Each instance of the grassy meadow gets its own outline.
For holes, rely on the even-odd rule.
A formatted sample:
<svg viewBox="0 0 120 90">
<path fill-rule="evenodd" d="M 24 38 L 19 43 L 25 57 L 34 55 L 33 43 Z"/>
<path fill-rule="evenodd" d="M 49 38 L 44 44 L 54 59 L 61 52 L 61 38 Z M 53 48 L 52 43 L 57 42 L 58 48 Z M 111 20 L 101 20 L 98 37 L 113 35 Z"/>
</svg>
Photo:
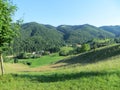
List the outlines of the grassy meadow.
<svg viewBox="0 0 120 90">
<path fill-rule="evenodd" d="M 23 59 L 19 60 L 19 63 L 23 63 L 24 64 L 28 62 L 31 63 L 30 67 L 35 67 L 42 66 L 46 65 L 51 64 L 58 61 L 64 59 L 62 58 L 66 58 L 63 56 L 59 56 L 59 54 L 57 53 L 53 53 L 55 54 L 52 54 L 40 57 L 41 58 L 33 59 Z"/>
<path fill-rule="evenodd" d="M 40 67 L 39 67 L 36 65 L 34 65 L 38 67 L 30 67 L 26 65 L 20 64 L 13 64 L 5 63 L 5 69 L 8 74 L 3 75 L 5 76 L 0 76 L 0 90 L 119 90 L 120 88 L 120 46 L 118 45 L 115 45 L 111 46 L 98 49 L 94 51 L 91 51 L 77 55 L 76 56 L 57 58 L 51 65 L 51 62 L 49 63 L 40 64 L 44 66 Z M 50 59 L 48 61 L 52 59 L 53 57 L 49 58 L 51 57 L 46 56 L 46 59 Z M 46 67 L 47 69 L 49 65 L 49 69 L 46 70 Z M 39 70 L 42 69 L 43 69 L 43 71 Z"/>
</svg>

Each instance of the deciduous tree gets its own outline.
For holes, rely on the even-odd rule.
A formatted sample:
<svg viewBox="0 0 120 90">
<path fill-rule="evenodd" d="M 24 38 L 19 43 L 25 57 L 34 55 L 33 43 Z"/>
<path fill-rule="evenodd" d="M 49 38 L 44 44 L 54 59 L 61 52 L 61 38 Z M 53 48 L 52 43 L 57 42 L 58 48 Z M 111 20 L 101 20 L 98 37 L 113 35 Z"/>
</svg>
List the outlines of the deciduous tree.
<svg viewBox="0 0 120 90">
<path fill-rule="evenodd" d="M 10 43 L 16 35 L 16 31 L 18 30 L 18 25 L 19 27 L 18 23 L 13 23 L 12 16 L 13 16 L 15 11 L 16 11 L 16 6 L 12 4 L 13 3 L 9 1 L 11 0 L 0 0 L 0 62 L 1 66 L 2 76 L 4 74 L 3 61 L 2 54 L 6 49 L 9 45 Z"/>
</svg>

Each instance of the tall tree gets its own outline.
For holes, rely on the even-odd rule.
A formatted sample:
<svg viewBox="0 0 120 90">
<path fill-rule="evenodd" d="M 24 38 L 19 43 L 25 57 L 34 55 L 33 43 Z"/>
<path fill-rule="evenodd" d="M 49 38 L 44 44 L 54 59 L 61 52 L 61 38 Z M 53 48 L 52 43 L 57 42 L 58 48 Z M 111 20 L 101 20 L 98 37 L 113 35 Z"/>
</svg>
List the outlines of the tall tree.
<svg viewBox="0 0 120 90">
<path fill-rule="evenodd" d="M 17 23 L 13 23 L 12 16 L 13 16 L 15 11 L 16 11 L 16 6 L 11 3 L 10 0 L 0 0 L 0 63 L 1 67 L 2 75 L 4 74 L 3 61 L 2 54 L 7 47 L 8 47 L 10 43 L 16 35 L 16 33 L 17 29 L 16 29 L 19 25 Z"/>
</svg>

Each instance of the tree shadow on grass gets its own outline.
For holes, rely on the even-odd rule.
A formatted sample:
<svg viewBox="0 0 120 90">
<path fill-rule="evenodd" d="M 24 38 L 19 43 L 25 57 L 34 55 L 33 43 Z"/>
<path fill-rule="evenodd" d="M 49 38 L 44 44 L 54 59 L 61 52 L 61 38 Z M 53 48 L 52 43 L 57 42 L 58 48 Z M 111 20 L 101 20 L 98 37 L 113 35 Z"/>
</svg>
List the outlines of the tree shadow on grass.
<svg viewBox="0 0 120 90">
<path fill-rule="evenodd" d="M 90 63 L 94 63 L 105 60 L 111 57 L 115 56 L 120 55 L 120 45 L 116 45 L 116 46 L 105 48 L 99 50 L 87 52 L 88 53 L 83 53 L 77 56 L 72 57 L 68 59 L 62 60 L 59 61 L 54 64 L 61 63 L 66 63 L 66 65 L 75 64 L 80 63 L 81 65 L 85 65 Z"/>
<path fill-rule="evenodd" d="M 24 74 L 13 74 L 13 77 L 15 78 L 19 77 L 17 78 L 24 78 L 30 80 L 32 82 L 39 82 L 43 83 L 50 82 L 54 82 L 63 81 L 77 79 L 84 78 L 88 78 L 92 77 L 101 76 L 109 75 L 116 74 L 120 76 L 120 71 L 115 71 L 111 72 L 83 72 L 75 73 L 71 73 L 67 74 L 69 73 L 65 73 L 57 74 L 58 73 L 47 75 L 38 75 Z"/>
</svg>

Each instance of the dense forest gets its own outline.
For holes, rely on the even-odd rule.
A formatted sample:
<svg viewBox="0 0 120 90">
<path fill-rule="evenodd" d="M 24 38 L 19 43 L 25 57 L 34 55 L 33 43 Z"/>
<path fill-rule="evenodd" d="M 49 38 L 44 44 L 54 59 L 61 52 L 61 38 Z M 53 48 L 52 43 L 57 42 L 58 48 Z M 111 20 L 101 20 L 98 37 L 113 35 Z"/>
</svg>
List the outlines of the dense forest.
<svg viewBox="0 0 120 90">
<path fill-rule="evenodd" d="M 112 33 L 115 34 L 116 37 L 119 37 L 120 35 L 120 26 L 116 25 L 117 26 L 105 26 L 99 27 L 104 30 Z"/>
<path fill-rule="evenodd" d="M 31 52 L 44 50 L 53 52 L 58 50 L 59 47 L 67 45 L 79 44 L 83 44 L 89 42 L 89 43 L 94 41 L 94 39 L 113 39 L 113 38 L 118 42 L 119 42 L 119 38 L 120 34 L 119 32 L 120 26 L 108 26 L 98 27 L 87 24 L 81 25 L 61 25 L 57 27 L 55 27 L 51 25 L 47 25 L 41 24 L 34 22 L 29 22 L 31 23 L 26 23 L 21 25 L 20 33 L 18 37 L 14 39 L 14 42 L 10 45 L 14 48 L 10 51 L 12 52 L 14 51 L 15 53 L 26 52 Z"/>
<path fill-rule="evenodd" d="M 13 46 L 14 47 L 14 51 L 17 52 L 30 52 L 43 50 L 47 50 L 51 48 L 58 47 L 60 47 L 64 42 L 62 38 L 63 38 L 63 37 L 62 33 L 57 30 L 56 29 L 56 28 L 50 25 L 44 25 L 33 22 L 24 24 L 21 26 L 20 35 L 18 38 L 15 38 Z"/>
<path fill-rule="evenodd" d="M 58 30 L 64 33 L 64 40 L 68 43 L 81 43 L 81 44 L 88 41 L 93 39 L 96 38 L 101 38 L 99 39 L 108 38 L 113 38 L 115 35 L 109 32 L 107 32 L 97 27 L 90 25 L 86 24 L 84 25 L 76 25 L 72 26 L 68 25 L 62 25 L 57 27 L 57 31 Z"/>
</svg>

